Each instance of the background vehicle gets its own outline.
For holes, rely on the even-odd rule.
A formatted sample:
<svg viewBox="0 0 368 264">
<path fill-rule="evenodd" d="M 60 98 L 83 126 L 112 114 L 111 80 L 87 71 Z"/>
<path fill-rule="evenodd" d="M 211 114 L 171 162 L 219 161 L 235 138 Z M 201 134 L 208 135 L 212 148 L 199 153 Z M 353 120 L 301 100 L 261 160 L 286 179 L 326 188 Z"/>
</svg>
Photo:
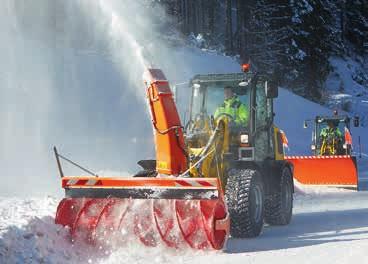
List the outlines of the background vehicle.
<svg viewBox="0 0 368 264">
<path fill-rule="evenodd" d="M 312 144 L 311 143 L 312 156 L 288 156 L 287 159 L 294 164 L 294 177 L 299 183 L 310 185 L 319 185 L 338 186 L 358 188 L 358 172 L 356 158 L 352 153 L 352 136 L 350 132 L 351 122 L 351 118 L 346 115 L 339 115 L 336 114 L 332 116 L 316 116 L 314 120 L 308 120 L 304 121 L 304 128 L 308 128 L 308 123 L 313 121 Z M 341 131 L 342 137 L 334 142 L 327 142 L 321 135 L 322 130 L 328 127 L 329 123 L 336 127 Z M 359 127 L 359 117 L 354 117 L 353 122 L 355 127 Z"/>
</svg>

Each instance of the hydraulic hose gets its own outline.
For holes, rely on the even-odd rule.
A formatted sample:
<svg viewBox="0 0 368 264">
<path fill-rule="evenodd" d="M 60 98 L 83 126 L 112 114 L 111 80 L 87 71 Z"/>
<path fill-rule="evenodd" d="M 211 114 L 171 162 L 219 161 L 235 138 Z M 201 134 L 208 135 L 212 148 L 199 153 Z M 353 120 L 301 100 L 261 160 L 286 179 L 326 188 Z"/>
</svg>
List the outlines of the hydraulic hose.
<svg viewBox="0 0 368 264">
<path fill-rule="evenodd" d="M 220 132 L 221 132 L 220 123 L 223 124 L 221 123 L 223 122 L 219 121 L 216 127 L 214 132 L 209 139 L 206 145 L 203 150 L 199 156 L 200 157 L 204 156 L 208 152 L 210 148 L 213 144 L 215 141 L 215 140 Z"/>
</svg>

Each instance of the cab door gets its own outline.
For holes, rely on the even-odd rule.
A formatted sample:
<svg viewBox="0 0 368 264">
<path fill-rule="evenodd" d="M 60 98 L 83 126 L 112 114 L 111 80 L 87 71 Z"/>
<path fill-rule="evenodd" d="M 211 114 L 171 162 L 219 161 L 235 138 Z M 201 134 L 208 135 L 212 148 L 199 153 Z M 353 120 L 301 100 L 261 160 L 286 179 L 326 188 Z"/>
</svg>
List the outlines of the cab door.
<svg viewBox="0 0 368 264">
<path fill-rule="evenodd" d="M 265 87 L 265 82 L 260 80 L 257 84 L 255 91 L 256 92 L 255 99 L 255 161 L 262 161 L 266 159 L 275 159 L 275 154 L 273 140 L 273 125 L 273 99 L 266 98 Z"/>
</svg>

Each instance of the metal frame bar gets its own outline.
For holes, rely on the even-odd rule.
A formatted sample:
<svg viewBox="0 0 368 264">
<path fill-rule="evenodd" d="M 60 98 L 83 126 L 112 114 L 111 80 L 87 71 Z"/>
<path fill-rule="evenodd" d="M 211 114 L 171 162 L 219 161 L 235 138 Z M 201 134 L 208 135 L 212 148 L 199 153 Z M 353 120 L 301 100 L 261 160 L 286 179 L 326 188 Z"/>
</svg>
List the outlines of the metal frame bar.
<svg viewBox="0 0 368 264">
<path fill-rule="evenodd" d="M 55 157 L 57 162 L 59 173 L 61 178 L 63 178 L 65 177 L 62 169 L 60 158 L 64 160 L 78 168 L 82 170 L 95 177 L 99 177 L 99 175 L 85 168 L 69 159 L 58 153 L 57 149 L 54 145 L 53 151 L 54 150 Z"/>
</svg>

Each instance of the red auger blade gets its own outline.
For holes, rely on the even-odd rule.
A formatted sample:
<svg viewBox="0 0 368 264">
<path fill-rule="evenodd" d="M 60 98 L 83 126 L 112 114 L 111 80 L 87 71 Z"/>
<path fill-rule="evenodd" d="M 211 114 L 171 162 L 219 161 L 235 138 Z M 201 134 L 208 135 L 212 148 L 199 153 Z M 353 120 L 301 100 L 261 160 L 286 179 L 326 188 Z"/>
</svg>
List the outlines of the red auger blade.
<svg viewBox="0 0 368 264">
<path fill-rule="evenodd" d="M 229 220 L 222 196 L 212 195 L 218 193 L 216 179 L 177 179 L 173 178 L 171 183 L 166 178 L 164 184 L 156 179 L 154 183 L 160 188 L 151 193 L 149 186 L 143 184 L 146 179 L 138 179 L 137 188 L 138 198 L 134 198 L 135 182 L 129 182 L 129 186 L 115 190 L 115 194 L 120 193 L 122 197 L 126 197 L 125 189 L 134 197 L 128 198 L 112 197 L 110 196 L 101 198 L 109 187 L 88 188 L 89 198 L 79 197 L 82 188 L 69 185 L 68 198 L 63 198 L 58 207 L 55 223 L 70 227 L 71 236 L 73 240 L 83 240 L 93 244 L 98 243 L 108 243 L 115 239 L 120 242 L 131 241 L 132 237 L 147 246 L 156 246 L 162 243 L 169 247 L 180 248 L 188 246 L 195 249 L 221 249 L 224 245 L 229 232 Z M 145 199 L 140 197 L 145 194 L 152 196 Z M 79 183 L 74 178 L 72 182 Z M 161 195 L 166 199 L 161 199 Z M 100 198 L 91 198 L 95 196 Z"/>
</svg>

